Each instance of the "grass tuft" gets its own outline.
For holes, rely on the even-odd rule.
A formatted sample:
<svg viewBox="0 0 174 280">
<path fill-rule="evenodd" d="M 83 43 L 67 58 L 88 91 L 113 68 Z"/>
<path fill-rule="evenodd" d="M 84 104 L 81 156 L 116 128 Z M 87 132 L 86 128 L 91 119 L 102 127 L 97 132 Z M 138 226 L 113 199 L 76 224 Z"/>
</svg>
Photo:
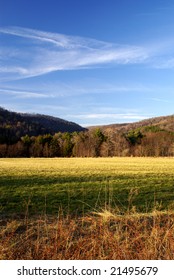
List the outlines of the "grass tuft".
<svg viewBox="0 0 174 280">
<path fill-rule="evenodd" d="M 0 242 L 0 260 L 19 259 L 26 259 L 28 260 L 39 259 L 43 260 L 48 259 L 53 260 L 57 259 L 62 260 L 89 260 L 98 259 L 102 260 L 131 259 L 147 259 L 151 260 L 156 259 L 161 260 L 165 259 L 170 260 L 174 259 L 174 212 L 166 212 L 154 211 L 153 213 L 145 214 L 138 213 L 121 215 L 115 215 L 108 211 L 94 213 L 81 217 L 73 217 L 60 215 L 56 218 L 43 217 L 28 219 L 26 225 L 26 220 L 10 220 L 5 224 L 1 225 Z"/>
</svg>

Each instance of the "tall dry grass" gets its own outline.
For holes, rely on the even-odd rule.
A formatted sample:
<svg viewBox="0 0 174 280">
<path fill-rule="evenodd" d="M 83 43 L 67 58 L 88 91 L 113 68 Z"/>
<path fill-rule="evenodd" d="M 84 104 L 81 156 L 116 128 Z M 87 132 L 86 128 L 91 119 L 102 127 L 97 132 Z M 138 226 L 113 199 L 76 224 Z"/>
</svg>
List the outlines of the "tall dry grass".
<svg viewBox="0 0 174 280">
<path fill-rule="evenodd" d="M 150 214 L 141 214 L 135 213 L 131 214 L 117 215 L 106 210 L 100 213 L 95 213 L 81 217 L 65 217 L 60 213 L 57 218 L 52 218 L 47 216 L 23 219 L 3 220 L 0 221 L 0 259 L 13 260 L 18 259 L 34 260 L 32 259 L 67 260 L 90 260 L 97 259 L 102 260 L 131 259 L 142 260 L 146 259 L 151 260 L 155 259 L 160 260 L 166 259 L 167 260 L 174 259 L 174 212 L 161 212 L 155 211 Z"/>
</svg>

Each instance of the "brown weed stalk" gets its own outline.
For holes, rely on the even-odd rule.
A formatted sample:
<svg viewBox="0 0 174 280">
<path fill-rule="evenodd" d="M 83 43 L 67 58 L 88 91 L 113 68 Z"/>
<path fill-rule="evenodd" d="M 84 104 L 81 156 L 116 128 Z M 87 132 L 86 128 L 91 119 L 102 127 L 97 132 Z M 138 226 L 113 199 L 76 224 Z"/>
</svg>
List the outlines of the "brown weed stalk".
<svg viewBox="0 0 174 280">
<path fill-rule="evenodd" d="M 118 260 L 131 260 L 142 260 L 146 259 L 151 260 L 170 260 L 174 259 L 174 213 L 160 212 L 155 211 L 150 214 L 136 214 L 115 215 L 107 211 L 76 218 L 59 216 L 58 218 L 40 217 L 26 220 L 12 220 L 0 221 L 0 260 L 10 260 L 22 259 L 31 260 L 38 259 L 43 260 L 47 259 L 51 260 L 55 259 L 64 260 Z"/>
</svg>

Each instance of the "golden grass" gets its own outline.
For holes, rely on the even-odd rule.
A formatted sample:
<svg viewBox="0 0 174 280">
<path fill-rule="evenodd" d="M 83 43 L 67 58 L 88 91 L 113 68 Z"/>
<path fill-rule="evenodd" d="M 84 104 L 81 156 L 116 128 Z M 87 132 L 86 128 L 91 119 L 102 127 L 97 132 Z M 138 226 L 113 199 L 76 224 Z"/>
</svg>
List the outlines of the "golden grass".
<svg viewBox="0 0 174 280">
<path fill-rule="evenodd" d="M 65 159 L 0 159 L 0 166 L 1 170 L 0 179 L 0 259 L 5 260 L 25 259 L 30 260 L 38 259 L 57 260 L 92 260 L 96 259 L 101 260 L 131 259 L 136 260 L 143 259 L 154 260 L 174 260 L 174 254 L 174 199 L 173 190 L 174 158 L 109 158 L 79 159 L 75 158 Z M 138 210 L 146 203 L 144 213 Z M 161 209 L 161 202 L 166 205 Z M 91 204 L 89 208 L 85 209 L 87 204 Z M 55 203 L 55 211 L 51 210 Z M 61 204 L 57 202 L 61 197 Z M 156 211 L 163 209 L 167 211 Z M 103 211 L 99 210 L 103 207 Z"/>
<path fill-rule="evenodd" d="M 0 159 L 0 214 L 12 215 L 13 213 L 25 215 L 27 209 L 30 215 L 34 215 L 46 213 L 50 215 L 56 215 L 61 207 L 72 215 L 72 212 L 78 215 L 82 213 L 88 213 L 94 210 L 100 210 L 106 204 L 114 208 L 118 206 L 124 212 L 134 204 L 138 212 L 151 212 L 154 207 L 154 203 L 159 206 L 158 210 L 174 210 L 174 187 L 173 183 L 174 165 L 174 158 L 51 158 L 30 158 L 10 159 Z"/>
<path fill-rule="evenodd" d="M 19 259 L 24 259 L 29 260 L 38 259 L 42 260 L 46 259 L 53 260 L 59 259 L 60 260 L 92 260 L 96 259 L 103 260 L 114 260 L 118 259 L 122 260 L 131 259 L 142 260 L 146 259 L 151 260 L 174 260 L 174 212 L 161 212 L 155 211 L 150 214 L 134 214 L 116 215 L 108 211 L 104 211 L 100 213 L 94 213 L 88 216 L 72 218 L 68 216 L 64 217 L 60 214 L 57 218 L 42 217 L 22 220 L 0 221 L 1 230 L 0 237 L 0 260 Z"/>
</svg>

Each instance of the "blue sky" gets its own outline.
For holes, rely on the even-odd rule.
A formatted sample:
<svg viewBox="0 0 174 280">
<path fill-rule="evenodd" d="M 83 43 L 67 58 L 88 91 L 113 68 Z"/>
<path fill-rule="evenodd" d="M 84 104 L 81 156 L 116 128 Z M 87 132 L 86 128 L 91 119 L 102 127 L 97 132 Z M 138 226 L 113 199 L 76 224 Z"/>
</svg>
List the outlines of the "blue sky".
<svg viewBox="0 0 174 280">
<path fill-rule="evenodd" d="M 139 121 L 147 118 L 174 114 L 174 37 L 173 33 L 174 27 L 174 2 L 170 0 L 87 0 L 0 0 L 0 106 L 13 111 L 36 113 L 51 115 L 75 122 L 83 126 Z"/>
</svg>

